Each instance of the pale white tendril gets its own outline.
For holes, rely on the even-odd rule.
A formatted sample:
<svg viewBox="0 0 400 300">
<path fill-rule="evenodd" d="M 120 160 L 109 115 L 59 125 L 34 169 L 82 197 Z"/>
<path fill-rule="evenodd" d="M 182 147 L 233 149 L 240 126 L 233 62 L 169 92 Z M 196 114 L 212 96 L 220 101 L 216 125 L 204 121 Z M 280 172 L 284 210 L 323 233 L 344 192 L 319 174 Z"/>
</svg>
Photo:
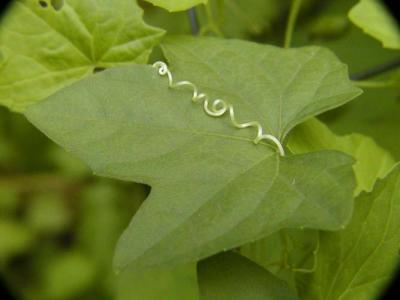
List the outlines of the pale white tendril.
<svg viewBox="0 0 400 300">
<path fill-rule="evenodd" d="M 240 123 L 236 121 L 234 109 L 232 105 L 221 99 L 217 99 L 210 101 L 207 94 L 199 92 L 198 87 L 193 83 L 189 81 L 181 81 L 174 83 L 172 74 L 167 65 L 167 64 L 161 61 L 155 62 L 152 66 L 158 69 L 158 74 L 161 76 L 167 76 L 170 88 L 185 87 L 190 87 L 193 91 L 192 102 L 199 102 L 203 101 L 203 107 L 206 114 L 213 117 L 220 117 L 228 112 L 232 124 L 237 128 L 242 129 L 246 128 L 253 127 L 257 129 L 257 135 L 253 141 L 256 145 L 263 140 L 271 142 L 276 146 L 281 156 L 285 155 L 284 149 L 279 139 L 272 135 L 268 134 L 264 134 L 264 131 L 260 123 L 256 121 L 252 121 L 244 123 Z"/>
</svg>

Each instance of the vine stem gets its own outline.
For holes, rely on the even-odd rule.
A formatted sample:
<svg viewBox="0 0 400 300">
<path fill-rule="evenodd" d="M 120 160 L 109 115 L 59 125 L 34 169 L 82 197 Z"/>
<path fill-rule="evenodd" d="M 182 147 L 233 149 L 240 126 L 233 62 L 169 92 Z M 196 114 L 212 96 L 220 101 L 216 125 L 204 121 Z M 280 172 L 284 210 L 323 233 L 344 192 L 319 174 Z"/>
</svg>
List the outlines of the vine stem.
<svg viewBox="0 0 400 300">
<path fill-rule="evenodd" d="M 193 35 L 197 35 L 199 32 L 200 28 L 197 16 L 196 10 L 194 7 L 188 10 L 188 15 L 191 28 L 192 32 Z"/>
<path fill-rule="evenodd" d="M 368 79 L 376 76 L 396 69 L 400 67 L 400 58 L 396 59 L 397 60 L 387 62 L 383 64 L 376 66 L 373 67 L 367 70 L 354 74 L 351 75 L 351 79 L 357 81 Z"/>
<path fill-rule="evenodd" d="M 292 38 L 294 30 L 297 20 L 300 10 L 302 2 L 302 0 L 292 0 L 292 4 L 291 5 L 287 24 L 286 29 L 285 35 L 284 48 L 289 48 L 291 45 Z"/>
<path fill-rule="evenodd" d="M 381 81 L 375 80 L 377 81 L 371 80 L 361 80 L 359 81 L 353 81 L 355 85 L 356 85 L 361 88 L 391 88 L 400 87 L 400 82 L 398 81 L 390 80 L 392 81 Z"/>
</svg>

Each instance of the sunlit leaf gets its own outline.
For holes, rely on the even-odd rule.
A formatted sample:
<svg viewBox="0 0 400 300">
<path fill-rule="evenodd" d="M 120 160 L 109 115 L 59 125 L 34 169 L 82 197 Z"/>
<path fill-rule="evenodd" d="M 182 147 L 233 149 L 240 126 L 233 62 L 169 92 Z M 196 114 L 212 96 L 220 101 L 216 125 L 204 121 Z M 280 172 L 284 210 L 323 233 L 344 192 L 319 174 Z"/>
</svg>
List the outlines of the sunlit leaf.
<svg viewBox="0 0 400 300">
<path fill-rule="evenodd" d="M 394 49 L 400 49 L 400 32 L 399 25 L 384 5 L 384 4 L 377 0 L 362 0 L 353 7 L 349 13 L 350 20 L 368 34 L 380 41 L 381 41 L 384 47 Z"/>
<path fill-rule="evenodd" d="M 91 74 L 95 71 L 116 66 L 134 63 L 146 63 L 152 47 L 158 43 L 162 34 L 161 30 L 146 25 L 142 20 L 142 11 L 133 0 L 108 1 L 104 0 L 65 0 L 56 10 L 49 1 L 25 0 L 16 0 L 11 6 L 0 23 L 0 56 L 0 82 L 0 103 L 16 111 L 22 111 L 29 105 L 43 99 L 59 89 Z"/>
</svg>

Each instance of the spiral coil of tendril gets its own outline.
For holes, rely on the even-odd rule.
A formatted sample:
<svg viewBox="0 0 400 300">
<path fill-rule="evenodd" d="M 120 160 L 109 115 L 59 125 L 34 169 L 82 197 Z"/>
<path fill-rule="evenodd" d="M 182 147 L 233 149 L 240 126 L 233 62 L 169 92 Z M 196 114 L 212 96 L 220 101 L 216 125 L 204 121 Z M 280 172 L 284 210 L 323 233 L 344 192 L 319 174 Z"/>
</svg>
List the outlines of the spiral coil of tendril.
<svg viewBox="0 0 400 300">
<path fill-rule="evenodd" d="M 167 76 L 168 78 L 170 88 L 186 87 L 190 87 L 193 91 L 192 101 L 197 103 L 203 101 L 203 107 L 206 114 L 213 117 L 220 117 L 228 112 L 232 124 L 237 128 L 241 129 L 253 127 L 257 129 L 257 135 L 253 141 L 255 145 L 264 140 L 271 142 L 276 146 L 281 156 L 285 155 L 284 149 L 280 141 L 275 136 L 268 134 L 264 134 L 264 131 L 260 123 L 256 121 L 241 123 L 237 122 L 233 106 L 221 99 L 216 99 L 210 102 L 207 94 L 199 92 L 199 91 L 196 85 L 189 81 L 181 81 L 174 83 L 172 74 L 168 67 L 166 63 L 159 61 L 155 63 L 152 66 L 158 69 L 158 74 L 161 76 Z"/>
</svg>

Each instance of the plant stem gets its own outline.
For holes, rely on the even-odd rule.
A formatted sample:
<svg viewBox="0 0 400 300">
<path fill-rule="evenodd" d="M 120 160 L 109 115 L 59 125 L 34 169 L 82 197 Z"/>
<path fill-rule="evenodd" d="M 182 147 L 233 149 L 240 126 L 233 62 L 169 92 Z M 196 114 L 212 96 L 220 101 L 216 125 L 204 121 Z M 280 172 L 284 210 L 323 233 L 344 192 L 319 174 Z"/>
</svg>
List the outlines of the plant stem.
<svg viewBox="0 0 400 300">
<path fill-rule="evenodd" d="M 359 81 L 353 81 L 358 87 L 363 88 L 389 88 L 400 87 L 400 81 L 396 81 L 392 80 L 388 81 L 377 81 L 369 80 L 371 81 L 366 80 L 363 80 Z"/>
<path fill-rule="evenodd" d="M 200 35 L 205 35 L 209 33 L 211 33 L 219 37 L 223 37 L 223 33 L 222 32 L 219 28 L 219 26 L 215 23 L 212 10 L 210 6 L 210 2 L 206 2 L 208 3 L 204 4 L 205 15 L 207 20 L 207 24 L 203 25 L 200 31 Z"/>
<path fill-rule="evenodd" d="M 291 44 L 293 34 L 296 23 L 300 10 L 302 2 L 302 0 L 292 0 L 292 4 L 291 5 L 287 24 L 286 29 L 285 35 L 284 48 L 289 48 Z"/>
<path fill-rule="evenodd" d="M 376 66 L 364 71 L 357 73 L 351 75 L 350 77 L 351 79 L 356 81 L 368 79 L 375 76 L 382 74 L 386 72 L 391 71 L 399 67 L 400 67 L 400 59 L 395 59 L 397 60 L 392 61 Z"/>
<path fill-rule="evenodd" d="M 197 35 L 199 32 L 199 24 L 196 12 L 196 10 L 194 7 L 188 10 L 188 15 L 192 32 L 193 35 Z"/>
</svg>

